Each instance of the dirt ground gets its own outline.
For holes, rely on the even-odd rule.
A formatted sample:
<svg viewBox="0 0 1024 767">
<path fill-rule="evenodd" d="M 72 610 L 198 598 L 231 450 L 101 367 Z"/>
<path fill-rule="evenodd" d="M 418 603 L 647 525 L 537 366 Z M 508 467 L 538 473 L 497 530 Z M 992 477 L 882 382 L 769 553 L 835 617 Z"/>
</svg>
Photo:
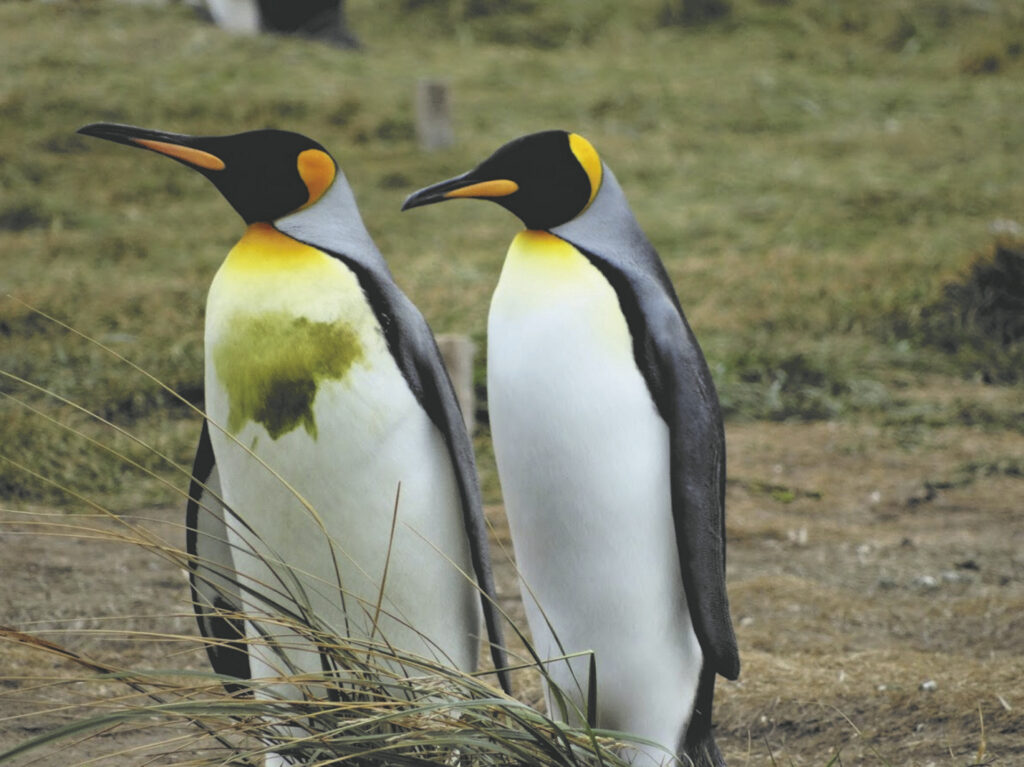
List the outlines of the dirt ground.
<svg viewBox="0 0 1024 767">
<path fill-rule="evenodd" d="M 739 682 L 719 681 L 715 713 L 718 741 L 730 765 L 883 765 L 923 767 L 1024 764 L 1024 479 L 1019 475 L 1024 433 L 955 426 L 919 430 L 843 422 L 806 424 L 738 424 L 729 426 L 728 557 L 730 593 L 744 667 Z M 99 659 L 126 667 L 201 668 L 205 660 L 196 647 L 181 643 L 105 637 L 106 630 L 193 633 L 184 572 L 140 547 L 41 528 L 23 515 L 5 511 L 0 529 L 0 624 L 37 633 Z M 68 713 L 31 714 L 38 706 L 72 703 L 85 693 L 74 685 L 38 687 L 31 677 L 61 675 L 69 663 L 10 642 L 0 642 L 0 750 L 68 720 Z M 175 736 L 194 742 L 195 732 L 185 727 L 106 732 L 68 740 L 63 749 L 17 758 L 16 764 L 160 764 L 174 762 Z M 134 516 L 161 521 L 144 525 L 180 545 L 180 509 L 157 509 Z M 497 554 L 499 589 L 507 609 L 522 619 L 512 567 Z M 167 740 L 158 757 L 133 755 L 130 748 L 161 739 Z M 539 698 L 537 681 L 521 674 L 516 688 L 528 700 Z M 490 509 L 498 540 L 508 541 L 500 507 Z M 114 531 L 110 522 L 96 521 L 99 530 Z"/>
</svg>

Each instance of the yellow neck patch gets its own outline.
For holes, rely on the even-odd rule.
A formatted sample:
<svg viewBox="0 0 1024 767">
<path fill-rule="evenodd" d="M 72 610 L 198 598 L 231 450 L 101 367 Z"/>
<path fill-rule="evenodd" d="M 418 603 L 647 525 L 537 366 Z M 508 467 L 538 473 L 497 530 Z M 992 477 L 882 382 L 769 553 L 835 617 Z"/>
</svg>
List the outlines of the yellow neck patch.
<svg viewBox="0 0 1024 767">
<path fill-rule="evenodd" d="M 569 142 L 571 150 L 588 177 L 591 189 L 586 209 L 597 195 L 602 181 L 602 164 L 599 156 L 592 144 L 587 140 L 578 134 L 569 133 Z"/>
<path fill-rule="evenodd" d="M 577 250 L 565 240 L 545 230 L 525 229 L 517 234 L 511 247 L 517 253 L 527 254 L 531 257 L 571 258 Z"/>
<path fill-rule="evenodd" d="M 252 272 L 285 269 L 290 270 L 298 268 L 304 265 L 322 262 L 327 257 L 320 251 L 283 234 L 268 223 L 253 223 L 247 228 L 246 232 L 229 253 L 222 267 L 226 272 Z"/>
<path fill-rule="evenodd" d="M 561 285 L 570 285 L 579 278 L 581 272 L 594 271 L 584 256 L 568 242 L 546 231 L 528 229 L 518 233 L 511 243 L 501 277 L 502 281 L 511 282 L 516 291 L 529 301 L 537 300 L 543 302 L 545 294 Z"/>
<path fill-rule="evenodd" d="M 594 339 L 617 360 L 627 359 L 632 353 L 631 337 L 615 291 L 603 274 L 572 244 L 546 231 L 526 230 L 520 232 L 511 243 L 491 305 L 489 322 L 515 327 L 517 336 L 527 325 L 535 329 L 543 325 L 545 329 L 540 333 L 549 333 L 551 328 L 560 333 L 567 327 L 582 328 L 586 338 Z"/>
<path fill-rule="evenodd" d="M 306 203 L 300 209 L 307 207 L 319 200 L 333 182 L 336 174 L 336 165 L 329 155 L 319 149 L 309 149 L 300 153 L 297 159 L 297 166 L 298 172 L 309 192 L 309 197 Z"/>
</svg>

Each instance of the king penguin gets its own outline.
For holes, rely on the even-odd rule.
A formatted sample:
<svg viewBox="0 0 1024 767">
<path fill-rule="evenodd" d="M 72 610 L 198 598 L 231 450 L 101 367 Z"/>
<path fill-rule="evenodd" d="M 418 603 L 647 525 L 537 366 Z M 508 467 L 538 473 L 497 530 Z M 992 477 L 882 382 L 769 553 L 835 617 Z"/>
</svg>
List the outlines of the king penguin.
<svg viewBox="0 0 1024 767">
<path fill-rule="evenodd" d="M 725 446 L 720 410 L 710 373 L 662 262 L 638 224 L 613 173 L 586 138 L 566 131 L 546 131 L 514 139 L 468 173 L 417 191 L 404 202 L 403 209 L 459 198 L 491 199 L 517 216 L 527 228 L 512 240 L 490 307 L 488 325 L 488 403 L 493 442 L 534 644 L 542 659 L 593 652 L 597 691 L 588 689 L 588 659 L 549 661 L 548 674 L 575 705 L 565 718 L 633 734 L 664 747 L 638 746 L 626 753 L 637 764 L 663 763 L 674 754 L 684 764 L 718 767 L 724 763 L 710 730 L 715 674 L 736 679 L 740 664 L 726 594 L 724 510 Z M 557 712 L 557 698 L 548 692 L 549 711 Z"/>
<path fill-rule="evenodd" d="M 309 640 L 283 631 L 272 618 L 274 612 L 306 618 L 322 631 L 429 658 L 466 671 L 476 670 L 483 613 L 496 669 L 507 667 L 472 447 L 436 343 L 423 317 L 398 286 L 364 226 L 345 175 L 321 144 L 297 133 L 266 129 L 227 136 L 191 136 L 100 122 L 78 132 L 163 154 L 201 173 L 214 184 L 248 226 L 219 269 L 208 293 L 205 321 L 205 420 L 196 454 L 186 519 L 191 585 L 201 632 L 212 639 L 208 651 L 215 671 L 228 677 L 266 679 L 296 672 L 319 673 L 326 661 Z M 278 650 L 264 643 L 268 635 L 278 635 Z M 268 620 L 239 619 L 241 612 Z M 507 692 L 507 672 L 498 671 Z"/>
</svg>

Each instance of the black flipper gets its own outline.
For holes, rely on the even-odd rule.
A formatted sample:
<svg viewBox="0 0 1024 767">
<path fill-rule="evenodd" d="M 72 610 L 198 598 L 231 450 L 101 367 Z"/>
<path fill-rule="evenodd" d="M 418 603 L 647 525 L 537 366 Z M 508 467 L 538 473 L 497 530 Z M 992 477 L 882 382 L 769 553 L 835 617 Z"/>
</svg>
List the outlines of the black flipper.
<svg viewBox="0 0 1024 767">
<path fill-rule="evenodd" d="M 189 576 L 192 599 L 200 633 L 213 641 L 205 645 L 213 669 L 217 674 L 245 679 L 251 678 L 249 659 L 246 647 L 244 619 L 227 617 L 224 613 L 241 613 L 242 603 L 236 579 L 233 559 L 227 539 L 227 531 L 219 478 L 209 433 L 208 423 L 204 420 L 194 462 L 186 512 L 186 548 L 189 555 Z M 245 686 L 225 682 L 225 687 L 232 693 L 243 690 Z"/>
<path fill-rule="evenodd" d="M 659 412 L 669 427 L 672 511 L 684 589 L 693 626 L 704 657 L 695 706 L 680 752 L 698 767 L 724 767 L 711 731 L 711 711 L 716 673 L 733 680 L 739 675 L 739 656 L 726 593 L 725 547 L 725 448 L 724 429 L 716 392 L 704 356 L 684 316 L 673 287 L 652 246 L 647 245 L 656 263 L 647 262 L 645 271 L 624 271 L 600 256 L 576 246 L 599 269 L 615 290 L 633 341 L 634 357 Z"/>
<path fill-rule="evenodd" d="M 685 591 L 693 625 L 704 655 L 706 667 L 732 680 L 739 674 L 739 659 L 725 585 L 725 531 L 724 522 L 725 454 L 724 431 L 716 392 L 703 354 L 683 314 L 674 291 L 662 266 L 654 273 L 649 262 L 643 272 L 626 271 L 573 243 L 603 274 L 615 290 L 632 337 L 635 360 L 647 384 L 659 413 L 669 426 L 673 517 Z"/>
</svg>

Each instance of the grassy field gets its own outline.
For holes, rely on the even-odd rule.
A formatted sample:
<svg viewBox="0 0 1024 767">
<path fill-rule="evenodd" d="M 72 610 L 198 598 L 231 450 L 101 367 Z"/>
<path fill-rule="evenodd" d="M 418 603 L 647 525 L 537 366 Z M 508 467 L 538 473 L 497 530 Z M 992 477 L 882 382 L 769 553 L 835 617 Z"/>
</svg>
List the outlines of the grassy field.
<svg viewBox="0 0 1024 767">
<path fill-rule="evenodd" d="M 205 180 L 164 159 L 74 135 L 75 128 L 101 119 L 189 133 L 229 133 L 270 126 L 305 132 L 327 146 L 345 170 L 369 228 L 401 284 L 438 332 L 469 332 L 484 349 L 487 304 L 516 221 L 495 207 L 459 203 L 399 214 L 406 193 L 470 167 L 502 143 L 528 131 L 560 126 L 587 135 L 617 174 L 643 227 L 661 253 L 712 368 L 730 425 L 738 547 L 787 540 L 824 491 L 831 506 L 859 515 L 868 486 L 826 474 L 801 482 L 776 480 L 777 455 L 804 444 L 828 456 L 861 456 L 845 469 L 863 478 L 885 465 L 902 510 L 919 491 L 967 493 L 990 480 L 997 489 L 992 542 L 1005 524 L 1019 536 L 1024 410 L 1024 340 L 989 338 L 972 323 L 979 306 L 952 306 L 947 284 L 970 282 L 972 265 L 1019 238 L 1024 216 L 1024 6 L 1014 0 L 903 0 L 883 5 L 816 0 L 735 0 L 730 17 L 699 29 L 659 25 L 662 1 L 544 3 L 522 0 L 501 14 L 495 2 L 349 1 L 351 22 L 365 47 L 356 53 L 296 39 L 227 36 L 185 8 L 78 2 L 0 4 L 0 350 L 1 495 L 7 508 L 86 507 L 60 487 L 116 510 L 176 506 L 185 480 L 149 448 L 180 464 L 190 463 L 199 418 L 148 378 L 28 307 L 48 313 L 128 359 L 201 406 L 203 309 L 207 285 L 243 223 Z M 444 78 L 452 87 L 457 144 L 450 150 L 426 154 L 416 146 L 411 105 L 420 77 Z M 735 738 L 772 695 L 765 686 L 724 692 L 726 722 Z M 741 553 L 740 602 L 749 613 L 782 582 L 757 582 L 758 568 Z M 485 427 L 476 440 L 488 503 L 501 502 Z M 784 673 L 765 658 L 772 642 L 749 629 L 756 680 Z M 145 440 L 147 448 L 11 376 L 66 398 Z M 157 481 L 60 425 L 111 446 L 171 483 Z M 1021 301 L 1021 272 L 1008 271 L 994 283 Z M 830 753 L 819 743 L 796 764 L 825 764 Z M 958 321 L 955 342 L 943 344 L 942 316 Z M 1024 564 L 1008 554 L 1006 571 L 1019 587 Z M 1021 653 L 1020 638 L 993 646 L 993 653 Z M 851 540 L 832 524 L 822 546 Z M 808 720 L 794 708 L 788 721 Z"/>
<path fill-rule="evenodd" d="M 609 3 L 579 4 L 511 17 L 471 16 L 474 4 L 408 11 L 402 3 L 352 3 L 351 15 L 366 50 L 357 54 L 295 39 L 230 37 L 198 21 L 187 8 L 140 8 L 108 3 L 4 4 L 0 10 L 3 35 L 0 239 L 4 260 L 0 289 L 102 341 L 198 404 L 201 397 L 202 313 L 206 286 L 242 224 L 206 181 L 176 165 L 76 136 L 73 129 L 94 120 L 111 120 L 194 133 L 224 133 L 271 125 L 306 132 L 330 148 L 345 168 L 371 230 L 400 282 L 439 332 L 467 332 L 483 342 L 487 301 L 516 222 L 496 209 L 468 204 L 399 215 L 400 201 L 413 188 L 469 167 L 502 142 L 525 132 L 559 125 L 588 135 L 619 175 L 641 222 L 663 255 L 713 368 L 728 415 L 738 418 L 830 418 L 867 410 L 891 418 L 922 417 L 903 408 L 899 389 L 924 370 L 971 377 L 975 363 L 915 345 L 915 317 L 992 245 L 991 221 L 1019 218 L 1024 202 L 1019 159 L 1024 149 L 1023 9 L 1012 1 L 977 10 L 968 2 L 908 2 L 871 14 L 811 0 L 791 3 L 738 3 L 729 22 L 697 30 L 657 27 L 657 3 L 625 11 Z M 159 388 L 11 300 L 0 305 L 4 369 L 63 394 L 123 425 L 136 425 L 177 460 L 187 460 L 194 426 Z M 50 457 L 45 473 L 103 493 L 108 503 L 138 503 L 139 482 L 89 448 L 41 429 L 37 418 L 5 404 L 10 443 Z M 425 155 L 414 143 L 411 108 L 414 85 L 420 76 L 444 77 L 452 84 L 458 144 L 448 151 Z M 26 499 L 57 497 L 9 466 L 0 472 L 0 491 Z M 981 413 L 985 420 L 1011 423 L 1015 413 Z M 957 415 L 941 408 L 927 416 L 937 422 Z"/>
</svg>

